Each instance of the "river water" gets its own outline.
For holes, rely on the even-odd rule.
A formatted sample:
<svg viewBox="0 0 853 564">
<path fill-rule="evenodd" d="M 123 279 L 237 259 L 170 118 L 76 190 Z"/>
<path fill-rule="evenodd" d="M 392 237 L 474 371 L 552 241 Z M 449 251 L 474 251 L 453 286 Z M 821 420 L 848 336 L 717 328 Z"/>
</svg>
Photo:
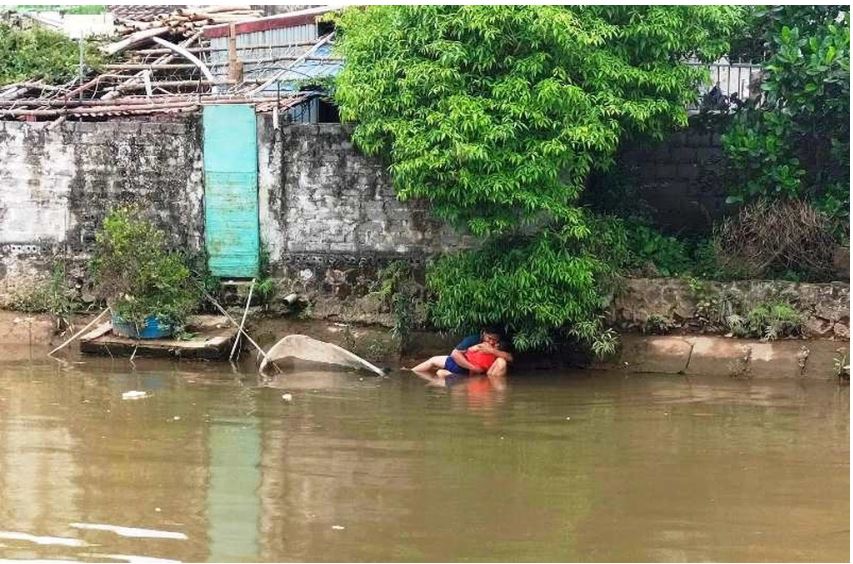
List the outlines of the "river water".
<svg viewBox="0 0 853 564">
<path fill-rule="evenodd" d="M 849 389 L 831 382 L 747 381 L 591 372 L 515 374 L 503 392 L 476 378 L 448 388 L 433 388 L 408 373 L 392 373 L 383 378 L 316 371 L 260 384 L 249 366 L 239 371 L 226 364 L 142 360 L 76 359 L 62 363 L 18 355 L 19 360 L 0 362 L 0 560 L 41 559 L 96 562 L 235 561 L 849 561 Z M 122 400 L 126 391 L 147 391 L 143 399 Z"/>
</svg>

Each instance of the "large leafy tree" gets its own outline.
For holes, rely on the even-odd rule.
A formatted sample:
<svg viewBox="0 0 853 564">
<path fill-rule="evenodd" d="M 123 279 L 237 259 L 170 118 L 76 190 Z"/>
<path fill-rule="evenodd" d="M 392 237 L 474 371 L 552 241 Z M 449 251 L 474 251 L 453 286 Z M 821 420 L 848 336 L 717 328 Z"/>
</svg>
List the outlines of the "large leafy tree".
<svg viewBox="0 0 853 564">
<path fill-rule="evenodd" d="M 762 97 L 736 114 L 730 130 L 724 137 L 724 146 L 737 173 L 730 189 L 729 202 L 738 203 L 761 197 L 811 199 L 823 210 L 846 221 L 849 204 L 849 108 L 850 86 L 849 65 L 850 15 L 848 6 L 785 6 L 755 9 L 752 20 L 761 33 L 763 53 L 768 57 L 763 65 Z"/>
<path fill-rule="evenodd" d="M 438 216 L 485 239 L 483 247 L 438 261 L 432 267 L 429 280 L 436 297 L 433 313 L 438 324 L 455 329 L 500 321 L 516 333 L 516 345 L 535 348 L 549 343 L 555 329 L 587 327 L 601 305 L 600 281 L 610 270 L 585 212 L 576 203 L 591 171 L 609 167 L 621 138 L 635 132 L 658 137 L 673 127 L 687 125 L 686 105 L 693 100 L 704 71 L 687 64 L 689 59 L 712 60 L 726 52 L 728 32 L 739 23 L 740 9 L 724 7 L 638 6 L 391 6 L 349 9 L 339 19 L 339 46 L 347 62 L 337 81 L 335 96 L 344 119 L 356 122 L 353 138 L 362 151 L 387 157 L 398 197 L 429 199 Z"/>
</svg>

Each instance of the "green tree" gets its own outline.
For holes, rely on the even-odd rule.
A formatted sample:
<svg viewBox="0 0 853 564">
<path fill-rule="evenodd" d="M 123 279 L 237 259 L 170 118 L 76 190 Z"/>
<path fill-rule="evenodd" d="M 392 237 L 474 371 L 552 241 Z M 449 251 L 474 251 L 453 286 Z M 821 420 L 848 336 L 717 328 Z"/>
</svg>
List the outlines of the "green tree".
<svg viewBox="0 0 853 564">
<path fill-rule="evenodd" d="M 79 47 L 77 43 L 61 33 L 39 28 L 24 30 L 0 22 L 0 85 L 26 80 L 40 79 L 48 83 L 64 82 L 77 74 L 79 62 Z M 98 67 L 102 59 L 92 45 L 86 45 L 84 62 L 90 67 Z"/>
<path fill-rule="evenodd" d="M 756 10 L 755 15 L 756 27 L 762 31 L 763 44 L 769 57 L 763 65 L 762 96 L 760 103 L 749 105 L 737 113 L 724 139 L 724 146 L 734 169 L 738 171 L 737 182 L 729 187 L 729 203 L 739 203 L 763 197 L 800 198 L 812 200 L 822 211 L 846 220 L 849 206 L 849 103 L 850 89 L 849 66 L 850 18 L 849 7 L 829 6 L 786 6 Z"/>
<path fill-rule="evenodd" d="M 387 158 L 398 197 L 429 199 L 437 216 L 484 239 L 481 248 L 439 260 L 432 266 L 428 282 L 435 296 L 434 320 L 450 329 L 472 328 L 485 321 L 500 322 L 516 333 L 516 344 L 529 348 L 548 345 L 556 329 L 585 326 L 595 318 L 602 302 L 601 280 L 609 270 L 606 254 L 597 253 L 590 216 L 576 203 L 590 172 L 608 168 L 624 135 L 643 134 L 659 138 L 669 129 L 687 124 L 686 106 L 696 97 L 696 84 L 705 78 L 703 70 L 685 64 L 692 57 L 711 61 L 726 52 L 728 32 L 739 24 L 740 9 L 724 7 L 638 6 L 389 6 L 349 9 L 338 19 L 339 47 L 347 62 L 334 90 L 343 119 L 356 122 L 353 139 L 364 152 Z"/>
</svg>

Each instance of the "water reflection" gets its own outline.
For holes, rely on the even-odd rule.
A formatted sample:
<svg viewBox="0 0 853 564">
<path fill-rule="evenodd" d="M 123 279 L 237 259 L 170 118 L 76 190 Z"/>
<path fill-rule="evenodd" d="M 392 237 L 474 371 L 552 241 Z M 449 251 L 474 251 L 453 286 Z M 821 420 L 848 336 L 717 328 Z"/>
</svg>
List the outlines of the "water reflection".
<svg viewBox="0 0 853 564">
<path fill-rule="evenodd" d="M 659 560 L 847 560 L 849 531 L 849 391 L 829 384 L 761 383 L 645 376 L 631 379 L 607 375 L 516 376 L 505 389 L 482 378 L 467 378 L 445 388 L 433 388 L 408 373 L 378 377 L 314 371 L 258 382 L 250 369 L 236 374 L 220 365 L 137 361 L 135 370 L 118 359 L 63 363 L 0 363 L 0 559 L 250 561 Z M 123 391 L 148 391 L 146 399 L 122 401 Z"/>
</svg>

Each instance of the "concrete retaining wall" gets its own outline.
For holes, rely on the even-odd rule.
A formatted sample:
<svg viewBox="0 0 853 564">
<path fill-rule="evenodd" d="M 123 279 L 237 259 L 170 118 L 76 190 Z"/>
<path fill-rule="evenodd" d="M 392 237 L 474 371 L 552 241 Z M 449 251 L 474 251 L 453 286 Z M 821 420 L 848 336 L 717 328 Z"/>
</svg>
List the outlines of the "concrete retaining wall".
<svg viewBox="0 0 853 564">
<path fill-rule="evenodd" d="M 610 322 L 622 329 L 644 329 L 650 317 L 655 316 L 671 325 L 672 330 L 691 331 L 702 331 L 706 329 L 699 318 L 699 307 L 701 302 L 711 299 L 724 300 L 742 314 L 759 304 L 777 301 L 789 302 L 805 315 L 805 332 L 808 337 L 849 339 L 850 313 L 850 284 L 839 282 L 822 284 L 773 281 L 701 282 L 702 289 L 695 289 L 686 281 L 679 279 L 638 279 L 627 279 L 624 290 L 616 297 L 609 310 Z"/>
<path fill-rule="evenodd" d="M 822 340 L 784 340 L 769 342 L 741 339 L 731 339 L 718 336 L 649 336 L 625 335 L 619 361 L 614 363 L 601 363 L 598 368 L 618 369 L 634 373 L 646 373 L 718 376 L 742 378 L 771 379 L 789 378 L 827 379 L 838 378 L 841 367 L 849 365 L 849 344 Z"/>
</svg>

